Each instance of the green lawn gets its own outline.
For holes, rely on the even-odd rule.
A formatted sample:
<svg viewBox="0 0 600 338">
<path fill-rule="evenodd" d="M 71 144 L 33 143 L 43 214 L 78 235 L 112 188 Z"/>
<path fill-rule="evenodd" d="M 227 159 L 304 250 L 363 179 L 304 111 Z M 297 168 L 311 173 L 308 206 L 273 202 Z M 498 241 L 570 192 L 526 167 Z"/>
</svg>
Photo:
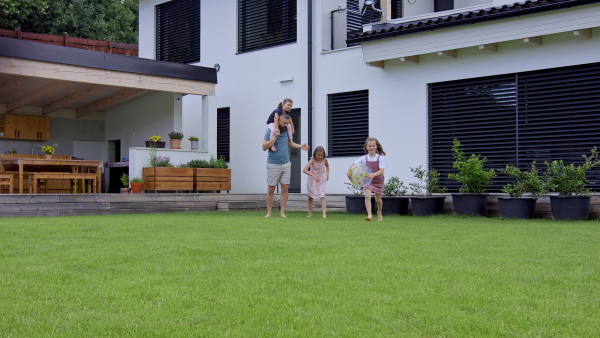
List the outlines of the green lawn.
<svg viewBox="0 0 600 338">
<path fill-rule="evenodd" d="M 306 217 L 306 212 L 288 212 L 288 218 L 264 218 L 265 211 L 107 216 L 0 218 L 0 337 L 98 336 L 168 337 L 207 336 L 344 336 L 348 337 L 399 336 L 456 336 L 585 337 L 600 336 L 600 221 L 562 222 L 541 219 L 524 221 L 450 216 L 425 217 L 389 216 L 382 222 L 364 222 L 363 216 L 329 212 L 328 219 Z"/>
</svg>

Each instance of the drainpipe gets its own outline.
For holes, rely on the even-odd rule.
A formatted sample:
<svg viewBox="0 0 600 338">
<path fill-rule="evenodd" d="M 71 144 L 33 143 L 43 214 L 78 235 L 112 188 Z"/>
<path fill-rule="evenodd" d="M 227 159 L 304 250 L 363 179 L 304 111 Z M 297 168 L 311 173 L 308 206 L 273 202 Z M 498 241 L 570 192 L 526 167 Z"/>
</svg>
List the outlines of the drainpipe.
<svg viewBox="0 0 600 338">
<path fill-rule="evenodd" d="M 312 13 L 312 0 L 308 0 L 308 13 L 307 24 L 308 28 L 307 32 L 308 36 L 308 43 L 307 47 L 308 51 L 307 70 L 307 79 L 308 83 L 307 88 L 308 94 L 307 98 L 308 106 L 308 146 L 311 148 L 307 151 L 308 159 L 309 161 L 313 150 L 312 147 L 313 117 L 313 86 L 312 67 L 313 69 L 312 60 L 313 45 L 312 30 L 312 20 L 313 22 Z"/>
</svg>

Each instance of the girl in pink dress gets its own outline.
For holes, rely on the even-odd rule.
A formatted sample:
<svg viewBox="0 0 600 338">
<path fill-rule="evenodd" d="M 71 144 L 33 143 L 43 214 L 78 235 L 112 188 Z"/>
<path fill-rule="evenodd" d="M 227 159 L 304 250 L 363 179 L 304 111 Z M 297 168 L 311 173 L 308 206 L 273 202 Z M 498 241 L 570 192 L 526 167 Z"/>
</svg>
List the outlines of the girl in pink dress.
<svg viewBox="0 0 600 338">
<path fill-rule="evenodd" d="M 351 168 L 356 164 L 364 164 L 368 166 L 373 173 L 366 176 L 371 179 L 371 183 L 365 187 L 365 205 L 367 213 L 366 221 L 372 221 L 372 212 L 371 199 L 372 193 L 375 193 L 375 197 L 378 208 L 377 215 L 378 221 L 382 221 L 382 204 L 383 206 L 382 194 L 384 186 L 385 157 L 381 155 L 386 155 L 380 143 L 376 138 L 370 137 L 365 141 L 364 148 L 367 153 L 367 155 L 361 157 L 349 166 L 347 173 L 348 178 L 351 179 Z"/>
<path fill-rule="evenodd" d="M 323 146 L 317 146 L 315 149 L 312 157 L 304 168 L 303 172 L 308 175 L 307 182 L 308 208 L 308 217 L 312 217 L 313 199 L 317 198 L 321 199 L 321 203 L 323 218 L 326 218 L 326 201 L 325 196 L 326 184 L 329 178 L 329 166 Z"/>
</svg>

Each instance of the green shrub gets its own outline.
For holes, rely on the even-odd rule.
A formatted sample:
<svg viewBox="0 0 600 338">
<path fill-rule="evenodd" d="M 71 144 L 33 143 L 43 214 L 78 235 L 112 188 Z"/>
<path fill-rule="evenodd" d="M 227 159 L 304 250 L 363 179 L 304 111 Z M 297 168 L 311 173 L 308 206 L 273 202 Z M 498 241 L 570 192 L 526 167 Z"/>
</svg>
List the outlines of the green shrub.
<svg viewBox="0 0 600 338">
<path fill-rule="evenodd" d="M 507 165 L 506 168 L 501 170 L 504 173 L 515 178 L 516 182 L 507 184 L 502 188 L 502 192 L 509 194 L 512 197 L 520 197 L 525 193 L 530 193 L 536 197 L 546 193 L 544 178 L 538 174 L 538 171 L 535 165 L 536 161 L 532 162 L 528 171 L 522 171 L 514 166 Z"/>
<path fill-rule="evenodd" d="M 412 173 L 414 173 L 414 177 L 420 181 L 417 183 L 409 183 L 410 188 L 413 192 L 413 194 L 421 195 L 430 196 L 434 193 L 445 193 L 448 189 L 445 187 L 441 187 L 438 185 L 440 173 L 433 169 L 429 170 L 422 169 L 421 165 L 415 168 L 409 167 Z"/>
<path fill-rule="evenodd" d="M 392 197 L 405 195 L 407 191 L 407 187 L 404 184 L 398 177 L 394 176 L 392 176 L 384 185 L 383 194 L 384 196 L 388 196 Z"/>
<path fill-rule="evenodd" d="M 448 177 L 462 183 L 460 190 L 461 193 L 483 193 L 491 183 L 492 178 L 496 176 L 494 169 L 484 170 L 483 168 L 488 159 L 482 158 L 478 155 L 473 154 L 468 158 L 466 158 L 460 142 L 455 137 L 452 148 L 454 160 L 453 168 L 458 170 L 459 174 L 449 174 Z"/>
<path fill-rule="evenodd" d="M 600 164 L 600 159 L 598 159 L 597 149 L 595 146 L 591 151 L 591 155 L 588 157 L 581 155 L 586 161 L 581 165 L 576 166 L 572 163 L 567 165 L 561 160 L 555 160 L 551 162 L 546 161 L 547 170 L 545 176 L 546 186 L 548 190 L 557 192 L 561 195 L 565 196 L 576 195 L 584 196 L 592 193 L 586 186 L 592 183 L 587 178 L 587 172 L 593 167 Z"/>
</svg>

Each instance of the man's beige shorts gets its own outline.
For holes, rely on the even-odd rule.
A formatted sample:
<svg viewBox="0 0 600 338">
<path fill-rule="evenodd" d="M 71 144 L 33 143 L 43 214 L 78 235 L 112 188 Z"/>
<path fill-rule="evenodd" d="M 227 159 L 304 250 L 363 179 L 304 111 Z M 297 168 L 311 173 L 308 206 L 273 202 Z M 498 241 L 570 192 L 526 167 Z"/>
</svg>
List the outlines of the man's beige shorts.
<svg viewBox="0 0 600 338">
<path fill-rule="evenodd" d="M 273 164 L 267 163 L 267 182 L 268 186 L 276 186 L 277 183 L 290 185 L 291 169 L 291 162 L 284 164 Z"/>
</svg>

